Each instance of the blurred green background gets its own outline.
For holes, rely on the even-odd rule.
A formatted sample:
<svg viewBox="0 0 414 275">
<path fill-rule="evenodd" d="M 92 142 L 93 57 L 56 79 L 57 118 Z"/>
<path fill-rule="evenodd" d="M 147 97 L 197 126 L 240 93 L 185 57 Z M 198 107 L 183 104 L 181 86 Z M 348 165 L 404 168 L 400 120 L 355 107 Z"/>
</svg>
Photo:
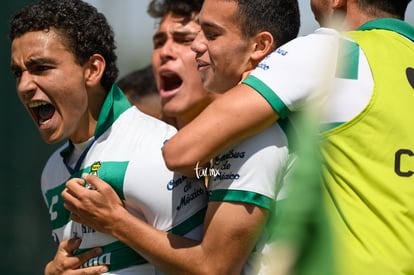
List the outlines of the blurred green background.
<svg viewBox="0 0 414 275">
<path fill-rule="evenodd" d="M 4 1 L 0 10 L 1 26 L 0 42 L 1 48 L 0 54 L 1 78 L 3 89 L 0 112 L 4 120 L 0 137 L 0 142 L 3 146 L 0 168 L 2 176 L 0 194 L 1 227 L 0 232 L 0 274 L 18 275 L 23 274 L 42 274 L 45 263 L 54 256 L 55 245 L 52 239 L 47 209 L 43 201 L 40 189 L 40 173 L 47 158 L 56 147 L 44 144 L 35 126 L 19 101 L 15 91 L 15 81 L 10 71 L 10 43 L 8 39 L 8 19 L 17 9 L 30 2 L 29 0 Z"/>
</svg>

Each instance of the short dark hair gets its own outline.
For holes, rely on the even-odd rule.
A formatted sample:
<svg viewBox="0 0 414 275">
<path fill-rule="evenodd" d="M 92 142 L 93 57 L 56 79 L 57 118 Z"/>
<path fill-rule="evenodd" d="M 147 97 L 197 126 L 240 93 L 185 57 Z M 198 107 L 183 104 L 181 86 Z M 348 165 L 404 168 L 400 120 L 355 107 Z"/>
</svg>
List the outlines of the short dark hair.
<svg viewBox="0 0 414 275">
<path fill-rule="evenodd" d="M 100 54 L 105 58 L 106 65 L 101 82 L 102 85 L 108 92 L 118 76 L 119 71 L 116 64 L 117 57 L 115 53 L 116 48 L 113 30 L 102 13 L 98 12 L 96 8 L 87 3 L 80 0 L 41 0 L 39 2 L 25 6 L 13 16 L 10 22 L 10 28 L 9 37 L 12 41 L 28 32 L 55 29 L 60 36 L 62 37 L 66 47 L 72 52 L 77 62 L 81 65 L 85 64 L 93 54 Z"/>
<path fill-rule="evenodd" d="M 150 16 L 154 18 L 161 18 L 165 17 L 168 13 L 172 13 L 176 15 L 188 18 L 191 17 L 195 13 L 199 13 L 201 9 L 202 5 L 204 1 L 202 0 L 152 0 L 149 5 L 147 11 Z"/>
<path fill-rule="evenodd" d="M 357 0 L 358 4 L 361 10 L 363 10 L 375 16 L 384 12 L 388 13 L 393 16 L 400 19 L 404 20 L 406 10 L 408 5 L 411 0 Z"/>
<path fill-rule="evenodd" d="M 262 31 L 267 31 L 271 33 L 275 41 L 275 47 L 278 47 L 297 37 L 300 27 L 300 14 L 297 0 L 257 0 L 253 1 L 249 0 L 234 0 L 237 4 L 238 8 L 238 12 L 235 19 L 241 27 L 242 34 L 247 38 L 251 37 Z"/>
<path fill-rule="evenodd" d="M 124 76 L 116 82 L 118 85 L 126 94 L 127 92 L 133 102 L 137 101 L 142 97 L 149 95 L 158 95 L 158 91 L 155 80 L 153 72 L 152 66 L 151 64 L 141 68 L 133 71 Z"/>
</svg>

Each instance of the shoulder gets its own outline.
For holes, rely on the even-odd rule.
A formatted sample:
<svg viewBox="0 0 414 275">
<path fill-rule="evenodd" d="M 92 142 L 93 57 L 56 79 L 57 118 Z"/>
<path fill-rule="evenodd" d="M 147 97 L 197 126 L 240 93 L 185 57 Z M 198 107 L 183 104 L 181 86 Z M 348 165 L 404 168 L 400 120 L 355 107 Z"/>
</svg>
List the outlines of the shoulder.
<svg viewBox="0 0 414 275">
<path fill-rule="evenodd" d="M 341 36 L 339 32 L 333 29 L 327 28 L 319 28 L 312 33 L 307 35 L 302 36 L 298 36 L 298 37 L 288 42 L 280 47 L 282 49 L 284 48 L 298 50 L 302 51 L 306 49 L 308 50 L 312 50 L 321 46 L 324 47 L 329 46 L 335 45 Z"/>
<path fill-rule="evenodd" d="M 170 137 L 177 132 L 176 128 L 162 121 L 144 113 L 134 106 L 133 106 L 123 113 L 121 117 L 117 120 L 116 124 L 120 127 L 128 127 L 133 131 L 139 133 L 140 135 L 144 134 L 153 136 L 157 136 Z"/>
</svg>

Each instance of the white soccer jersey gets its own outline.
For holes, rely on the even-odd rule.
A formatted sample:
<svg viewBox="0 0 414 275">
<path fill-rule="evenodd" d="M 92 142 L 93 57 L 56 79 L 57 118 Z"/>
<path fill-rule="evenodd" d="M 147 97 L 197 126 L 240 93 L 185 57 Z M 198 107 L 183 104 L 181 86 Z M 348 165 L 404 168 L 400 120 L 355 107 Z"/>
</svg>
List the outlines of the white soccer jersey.
<svg viewBox="0 0 414 275">
<path fill-rule="evenodd" d="M 118 87 L 114 85 L 106 100 L 100 115 L 95 135 L 95 139 L 84 145 L 87 152 L 78 170 L 71 173 L 64 164 L 64 160 L 73 150 L 73 145 L 65 145 L 54 153 L 48 161 L 42 174 L 42 191 L 48 206 L 55 240 L 59 241 L 77 236 L 83 239 L 79 252 L 98 246 L 103 247 L 104 251 L 102 255 L 87 262 L 85 266 L 104 264 L 108 265 L 112 274 L 159 274 L 154 266 L 150 264 L 133 250 L 109 235 L 103 234 L 85 226 L 70 221 L 70 213 L 64 208 L 61 193 L 65 186 L 65 182 L 71 177 L 79 177 L 83 173 L 90 173 L 93 165 L 98 168 L 97 173 L 99 177 L 109 183 L 115 190 L 124 202 L 127 209 L 136 216 L 158 229 L 200 240 L 202 236 L 202 226 L 207 200 L 207 194 L 203 180 L 191 179 L 187 177 L 170 172 L 165 166 L 161 151 L 164 141 L 168 139 L 176 132 L 174 128 L 141 112 L 136 107 L 131 107 Z"/>
<path fill-rule="evenodd" d="M 323 128 L 331 128 L 350 120 L 361 112 L 366 106 L 371 98 L 373 87 L 373 81 L 368 63 L 364 53 L 357 45 L 334 30 L 321 27 L 312 34 L 295 39 L 279 48 L 265 59 L 251 74 L 243 83 L 252 87 L 265 97 L 278 114 L 283 118 L 292 112 L 301 111 L 310 106 L 319 111 L 319 118 Z M 357 54 L 351 54 L 359 57 L 355 66 L 350 61 L 347 68 L 338 69 L 337 67 L 349 60 L 344 60 L 353 51 L 357 51 Z M 357 75 L 353 76 L 352 66 L 358 67 Z"/>
<path fill-rule="evenodd" d="M 279 124 L 274 124 L 262 132 L 240 143 L 231 149 L 213 159 L 212 171 L 216 175 L 211 176 L 208 185 L 209 195 L 209 201 L 222 201 L 246 203 L 255 205 L 267 209 L 270 213 L 273 209 L 277 192 L 281 187 L 282 179 L 286 173 L 289 153 L 287 138 Z M 268 236 L 265 229 L 261 237 L 249 259 L 244 267 L 243 274 L 257 274 L 255 266 L 256 258 L 260 255 Z"/>
<path fill-rule="evenodd" d="M 412 240 L 413 210 L 412 169 L 408 163 L 414 147 L 411 133 L 413 96 L 411 71 L 413 67 L 413 27 L 402 21 L 390 18 L 381 18 L 366 23 L 357 30 L 338 35 L 334 30 L 320 29 L 314 34 L 296 39 L 277 50 L 243 82 L 261 94 L 281 117 L 304 109 L 305 104 L 315 103 L 321 113 L 322 130 L 329 130 L 321 134 L 321 139 L 323 204 L 327 210 L 333 238 L 333 252 L 329 246 L 329 234 L 318 236 L 305 235 L 301 232 L 295 232 L 295 226 L 304 224 L 293 221 L 287 226 L 281 237 L 314 238 L 303 240 L 303 256 L 295 268 L 299 273 L 303 271 L 318 274 L 411 274 L 413 269 L 413 257 Z M 328 225 L 320 218 L 312 220 L 315 227 L 326 229 Z M 305 253 L 313 248 L 320 248 L 317 253 Z M 323 217 L 318 205 L 314 204 L 315 211 Z M 335 272 L 326 263 L 335 262 Z M 302 216 L 310 212 L 291 212 Z M 286 233 L 290 228 L 293 234 Z"/>
</svg>

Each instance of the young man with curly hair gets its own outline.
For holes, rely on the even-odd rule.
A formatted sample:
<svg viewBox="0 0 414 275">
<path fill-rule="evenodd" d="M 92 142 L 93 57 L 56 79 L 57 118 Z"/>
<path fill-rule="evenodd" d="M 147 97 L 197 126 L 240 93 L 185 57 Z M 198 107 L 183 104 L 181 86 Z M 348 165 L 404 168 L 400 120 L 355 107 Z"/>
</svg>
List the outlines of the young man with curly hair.
<svg viewBox="0 0 414 275">
<path fill-rule="evenodd" d="M 18 96 L 30 115 L 46 143 L 66 142 L 51 155 L 44 168 L 41 179 L 42 192 L 49 210 L 54 239 L 61 244 L 55 258 L 64 260 L 54 266 L 54 260 L 46 266 L 45 274 L 54 274 L 82 267 L 72 273 L 102 272 L 107 270 L 114 274 L 158 274 L 158 270 L 138 253 L 114 237 L 73 221 L 77 217 L 65 208 L 61 194 L 67 180 L 88 173 L 94 174 L 109 183 L 131 215 L 162 231 L 170 231 L 199 241 L 202 236 L 202 224 L 206 206 L 207 194 L 203 181 L 181 176 L 177 177 L 167 169 L 162 158 L 161 149 L 164 142 L 176 132 L 175 128 L 140 111 L 130 104 L 118 86 L 114 83 L 118 73 L 116 62 L 114 35 L 105 17 L 92 6 L 80 0 L 45 0 L 24 7 L 13 17 L 10 24 L 11 54 L 11 68 L 15 76 Z M 97 192 L 86 182 L 82 188 L 89 192 Z M 70 238 L 69 248 L 64 247 Z M 100 246 L 100 251 L 90 249 Z"/>
</svg>

